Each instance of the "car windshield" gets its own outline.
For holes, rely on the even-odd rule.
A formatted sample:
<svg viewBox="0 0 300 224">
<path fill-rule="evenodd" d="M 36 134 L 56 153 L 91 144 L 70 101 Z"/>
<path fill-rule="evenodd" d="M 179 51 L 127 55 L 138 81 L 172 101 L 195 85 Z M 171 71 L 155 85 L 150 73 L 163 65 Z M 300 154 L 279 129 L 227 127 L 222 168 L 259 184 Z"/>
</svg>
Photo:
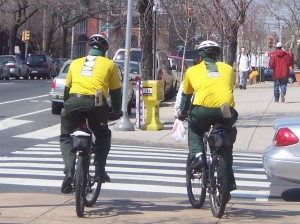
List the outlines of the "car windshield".
<svg viewBox="0 0 300 224">
<path fill-rule="evenodd" d="M 45 61 L 45 56 L 41 55 L 32 55 L 28 57 L 27 61 L 37 61 L 35 62 L 43 61 L 41 62 Z"/>
<path fill-rule="evenodd" d="M 139 74 L 140 73 L 139 68 L 139 64 L 137 63 L 130 63 L 130 68 L 129 73 Z M 124 66 L 125 62 L 123 61 L 116 61 L 116 63 L 120 65 L 123 70 L 124 70 L 125 64 Z"/>
<path fill-rule="evenodd" d="M 141 61 L 141 51 L 130 51 L 130 61 L 134 61 L 138 62 Z M 125 60 L 125 50 L 121 50 L 123 51 L 119 51 L 115 59 L 118 60 Z"/>
<path fill-rule="evenodd" d="M 70 65 L 71 64 L 67 64 L 63 69 L 63 70 L 59 75 L 58 77 L 61 78 L 66 78 Z"/>
<path fill-rule="evenodd" d="M 15 62 L 15 57 L 11 56 L 0 56 L 2 62 L 5 63 L 11 62 Z"/>
<path fill-rule="evenodd" d="M 185 59 L 196 59 L 198 56 L 197 51 L 195 50 L 186 50 L 185 55 Z M 178 51 L 177 56 L 182 57 L 183 57 L 183 50 L 179 50 L 181 51 Z"/>
</svg>

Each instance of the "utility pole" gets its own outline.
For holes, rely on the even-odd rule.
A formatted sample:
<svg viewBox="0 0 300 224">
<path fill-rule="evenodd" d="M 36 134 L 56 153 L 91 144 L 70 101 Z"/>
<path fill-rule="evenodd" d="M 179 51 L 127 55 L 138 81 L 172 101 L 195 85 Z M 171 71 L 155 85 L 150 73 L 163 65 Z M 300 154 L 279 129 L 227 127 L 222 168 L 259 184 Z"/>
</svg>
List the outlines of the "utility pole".
<svg viewBox="0 0 300 224">
<path fill-rule="evenodd" d="M 134 131 L 134 127 L 132 123 L 130 121 L 128 115 L 127 107 L 128 95 L 127 93 L 128 89 L 129 77 L 130 55 L 131 41 L 132 21 L 132 8 L 133 10 L 132 1 L 134 0 L 128 0 L 127 11 L 127 18 L 126 33 L 125 54 L 125 60 L 123 84 L 122 99 L 122 107 L 123 115 L 121 119 L 114 125 L 114 130 L 121 131 Z"/>
</svg>

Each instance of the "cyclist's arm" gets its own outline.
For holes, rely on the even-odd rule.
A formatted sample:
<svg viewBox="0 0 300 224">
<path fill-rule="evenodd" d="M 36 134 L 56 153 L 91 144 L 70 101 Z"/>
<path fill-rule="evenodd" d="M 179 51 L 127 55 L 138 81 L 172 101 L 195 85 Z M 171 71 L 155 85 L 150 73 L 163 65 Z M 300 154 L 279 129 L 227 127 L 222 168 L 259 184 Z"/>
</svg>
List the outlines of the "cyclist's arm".
<svg viewBox="0 0 300 224">
<path fill-rule="evenodd" d="M 66 82 L 64 92 L 64 102 L 65 102 L 69 99 L 70 95 L 70 92 L 69 94 L 72 84 L 72 62 L 71 64 L 68 71 L 66 78 Z"/>
<path fill-rule="evenodd" d="M 121 88 L 117 88 L 119 89 L 109 90 L 109 92 L 111 99 L 111 105 L 113 112 L 118 113 L 121 111 Z"/>
<path fill-rule="evenodd" d="M 121 83 L 119 75 L 117 68 L 113 62 L 112 65 L 110 69 L 111 75 L 109 81 L 109 92 L 111 99 L 111 106 L 114 113 L 120 113 L 121 111 L 121 104 L 122 98 L 121 87 Z"/>
</svg>

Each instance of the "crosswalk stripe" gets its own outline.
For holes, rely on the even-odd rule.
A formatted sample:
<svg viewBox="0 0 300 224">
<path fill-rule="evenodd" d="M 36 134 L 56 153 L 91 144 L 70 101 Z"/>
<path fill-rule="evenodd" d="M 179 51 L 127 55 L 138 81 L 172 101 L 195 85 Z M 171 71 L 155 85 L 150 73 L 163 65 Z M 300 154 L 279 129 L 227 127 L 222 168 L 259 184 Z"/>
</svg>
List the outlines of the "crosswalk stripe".
<svg viewBox="0 0 300 224">
<path fill-rule="evenodd" d="M 106 169 L 112 179 L 112 183 L 103 185 L 103 189 L 123 191 L 162 193 L 170 193 L 186 195 L 185 178 L 185 167 L 187 154 L 187 150 L 138 146 L 125 146 L 112 144 L 111 150 L 109 154 Z M 13 157 L 0 157 L 0 175 L 0 184 L 13 184 L 18 185 L 60 187 L 64 175 L 62 171 L 64 167 L 58 141 L 53 141 L 46 144 L 38 144 L 32 147 L 25 148 L 24 150 L 12 152 Z M 268 201 L 270 184 L 262 167 L 261 156 L 258 154 L 250 154 L 250 156 L 246 153 L 234 153 L 234 164 L 233 168 L 236 179 L 238 190 L 232 192 L 232 197 L 241 198 L 252 198 L 258 201 Z M 168 182 L 168 186 L 162 184 Z M 44 176 L 48 178 L 37 178 Z M 152 159 L 147 161 L 143 159 Z M 131 184 L 130 181 L 136 181 Z M 10 175 L 9 177 L 2 175 Z"/>
<path fill-rule="evenodd" d="M 60 135 L 60 124 L 58 124 L 51 127 L 46 128 L 24 134 L 13 136 L 14 137 L 21 138 L 38 139 L 46 139 L 58 136 Z"/>
<path fill-rule="evenodd" d="M 1 120 L 0 123 L 0 130 L 8 129 L 9 128 L 14 127 L 25 124 L 33 122 L 33 121 L 26 120 L 22 120 L 7 118 L 8 119 Z"/>
</svg>

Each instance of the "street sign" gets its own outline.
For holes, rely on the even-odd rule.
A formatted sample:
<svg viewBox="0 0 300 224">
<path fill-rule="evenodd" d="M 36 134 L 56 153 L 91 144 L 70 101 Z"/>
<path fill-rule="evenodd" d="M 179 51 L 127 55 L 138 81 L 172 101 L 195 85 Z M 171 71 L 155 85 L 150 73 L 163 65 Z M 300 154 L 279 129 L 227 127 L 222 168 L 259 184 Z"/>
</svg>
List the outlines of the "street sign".
<svg viewBox="0 0 300 224">
<path fill-rule="evenodd" d="M 109 24 L 104 24 L 106 25 L 102 25 L 101 28 L 102 29 L 104 30 L 109 29 L 113 29 L 114 27 Z"/>
</svg>

